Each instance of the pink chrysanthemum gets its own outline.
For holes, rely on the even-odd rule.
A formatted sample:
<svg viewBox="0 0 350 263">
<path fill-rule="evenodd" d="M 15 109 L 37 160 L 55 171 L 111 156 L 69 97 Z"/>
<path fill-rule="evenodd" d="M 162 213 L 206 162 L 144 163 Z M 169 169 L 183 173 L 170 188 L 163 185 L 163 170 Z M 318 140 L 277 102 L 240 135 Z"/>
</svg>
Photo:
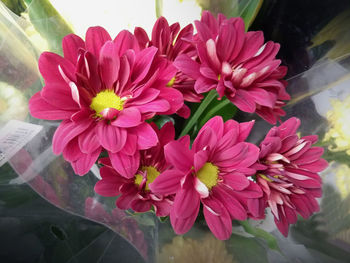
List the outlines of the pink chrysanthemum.
<svg viewBox="0 0 350 263">
<path fill-rule="evenodd" d="M 164 145 L 173 140 L 175 135 L 175 131 L 172 123 L 168 122 L 158 131 L 157 125 L 152 124 L 154 130 L 158 133 L 159 143 L 155 146 L 147 150 L 140 151 L 136 168 L 137 172 L 134 173 L 134 167 L 130 167 L 130 163 L 137 163 L 133 161 L 123 163 L 125 170 L 131 169 L 131 172 L 123 172 L 130 175 L 126 178 L 113 169 L 110 164 L 109 159 L 101 159 L 101 161 L 105 166 L 100 169 L 102 180 L 98 181 L 95 187 L 95 191 L 102 196 L 120 196 L 117 200 L 116 205 L 121 209 L 132 209 L 137 212 L 145 212 L 150 210 L 153 204 L 153 206 L 157 216 L 166 216 L 168 215 L 173 202 L 173 196 L 169 195 L 162 195 L 154 194 L 149 188 L 149 184 L 155 180 L 157 176 L 168 168 L 164 155 Z M 129 156 L 130 159 L 135 157 Z"/>
<path fill-rule="evenodd" d="M 205 219 L 210 229 L 218 239 L 228 239 L 232 231 L 232 219 L 245 220 L 247 216 L 247 210 L 252 208 L 245 207 L 245 204 L 240 202 L 241 199 L 255 199 L 263 196 L 260 187 L 246 177 L 255 173 L 255 169 L 251 168 L 258 158 L 259 149 L 254 145 L 244 141 L 250 132 L 254 122 L 240 123 L 230 120 L 224 123 L 221 117 L 217 116 L 208 121 L 199 132 L 190 150 L 189 148 L 189 136 L 185 136 L 178 140 L 168 143 L 165 147 L 165 155 L 168 162 L 173 165 L 172 169 L 167 170 L 158 176 L 150 186 L 151 191 L 160 194 L 176 194 L 173 207 L 170 213 L 171 223 L 176 233 L 181 234 L 186 233 L 195 222 L 200 206 L 202 202 Z"/>
<path fill-rule="evenodd" d="M 145 31 L 145 30 L 140 27 L 136 27 L 134 32 L 135 36 L 138 40 L 140 47 L 144 48 L 154 46 L 158 48 L 158 55 L 159 55 L 165 58 L 172 64 L 177 57 L 182 54 L 186 54 L 192 58 L 196 58 L 197 56 L 195 47 L 192 42 L 193 34 L 193 27 L 191 23 L 185 27 L 180 31 L 180 27 L 179 23 L 175 23 L 169 26 L 168 22 L 164 17 L 160 17 L 156 22 L 152 31 L 151 41 Z M 179 70 L 167 85 L 180 91 L 183 95 L 185 101 L 194 102 L 200 102 L 203 97 L 194 90 L 194 86 L 195 80 L 185 75 Z M 177 113 L 183 117 L 188 118 L 190 114 L 190 110 L 185 104 Z"/>
<path fill-rule="evenodd" d="M 259 166 L 261 166 L 257 172 L 257 182 L 261 187 L 264 193 L 264 197 L 260 200 L 261 206 L 261 213 L 267 206 L 271 208 L 277 227 L 284 236 L 288 235 L 288 226 L 297 222 L 297 213 L 306 218 L 319 210 L 319 206 L 315 198 L 321 197 L 322 193 L 322 182 L 318 173 L 325 169 L 329 164 L 321 157 L 324 150 L 320 147 L 311 147 L 317 140 L 317 135 L 312 135 L 299 138 L 296 132 L 300 124 L 300 120 L 296 118 L 290 118 L 278 127 L 273 127 L 266 136 L 260 145 Z"/>
<path fill-rule="evenodd" d="M 210 12 L 206 11 L 202 15 L 201 21 L 194 21 L 198 32 L 195 38 L 196 45 L 199 58 L 199 63 L 186 55 L 181 55 L 177 57 L 174 64 L 179 70 L 196 80 L 194 89 L 199 93 L 204 93 L 216 88 L 220 98 L 225 95 L 234 104 L 241 110 L 247 112 L 251 113 L 255 112 L 267 121 L 274 124 L 280 117 L 286 115 L 281 107 L 285 105 L 284 100 L 289 100 L 290 96 L 285 92 L 286 82 L 282 79 L 285 75 L 287 71 L 286 67 L 280 65 L 281 61 L 275 58 L 280 45 L 270 41 L 264 44 L 264 39 L 262 31 L 245 32 L 244 23 L 241 18 L 234 18 L 226 19 L 225 15 L 219 14 L 217 20 Z"/>
<path fill-rule="evenodd" d="M 29 105 L 31 113 L 36 118 L 52 120 L 63 120 L 53 136 L 53 150 L 55 154 L 63 153 L 64 158 L 70 161 L 75 172 L 80 175 L 87 173 L 98 157 L 103 148 L 108 151 L 114 169 L 120 170 L 124 159 L 134 154 L 139 150 L 147 149 L 157 144 L 158 139 L 155 132 L 145 120 L 150 118 L 157 114 L 171 114 L 183 107 L 183 95 L 175 89 L 165 86 L 176 72 L 169 68 L 165 59 L 156 57 L 157 48 L 151 47 L 140 50 L 136 39 L 129 31 L 123 31 L 112 41 L 108 33 L 102 27 L 93 27 L 88 29 L 85 42 L 79 37 L 73 34 L 66 36 L 63 40 L 63 48 L 64 58 L 56 54 L 48 52 L 43 53 L 39 59 L 39 69 L 45 81 L 45 87 L 31 98 Z"/>
</svg>

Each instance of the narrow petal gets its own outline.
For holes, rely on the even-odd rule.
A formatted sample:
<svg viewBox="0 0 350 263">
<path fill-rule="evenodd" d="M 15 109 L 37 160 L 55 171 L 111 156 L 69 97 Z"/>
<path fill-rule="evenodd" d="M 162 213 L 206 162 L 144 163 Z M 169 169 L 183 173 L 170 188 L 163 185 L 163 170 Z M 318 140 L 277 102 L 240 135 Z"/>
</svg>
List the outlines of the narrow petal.
<svg viewBox="0 0 350 263">
<path fill-rule="evenodd" d="M 85 48 L 85 44 L 83 40 L 78 36 L 74 34 L 69 34 L 62 39 L 62 45 L 64 57 L 74 64 L 74 66 L 77 62 L 79 52 L 78 52 L 80 48 Z"/>
<path fill-rule="evenodd" d="M 86 44 L 86 49 L 89 51 L 97 58 L 99 57 L 100 50 L 102 47 L 106 42 L 111 40 L 111 38 L 107 31 L 103 28 L 99 26 L 95 26 L 97 27 L 91 27 L 87 30 L 85 38 Z"/>
<path fill-rule="evenodd" d="M 130 108 L 126 108 L 119 112 L 119 113 L 115 121 L 111 122 L 111 125 L 119 127 L 123 127 L 126 128 L 138 126 L 141 122 L 141 115 L 139 111 L 136 107 L 132 107 Z"/>
<path fill-rule="evenodd" d="M 78 123 L 67 120 L 64 120 L 59 126 L 55 132 L 52 140 L 53 152 L 58 155 L 62 152 L 65 147 L 72 139 L 80 134 L 84 131 L 90 126 L 91 122 L 90 120 L 82 120 L 82 121 Z"/>
<path fill-rule="evenodd" d="M 183 144 L 181 142 L 177 141 L 172 141 L 165 146 L 164 149 L 165 156 L 167 161 L 173 165 L 174 167 L 183 172 L 186 173 L 190 170 L 193 165 L 194 157 L 193 152 Z"/>
<path fill-rule="evenodd" d="M 138 148 L 141 149 L 148 149 L 156 145 L 158 142 L 157 134 L 149 124 L 145 122 L 146 123 L 143 123 L 134 128 L 134 132 L 138 137 Z"/>
<path fill-rule="evenodd" d="M 214 213 L 206 206 L 204 206 L 203 209 L 204 216 L 207 224 L 212 233 L 220 240 L 228 240 L 232 232 L 232 221 L 229 214 L 225 208 L 223 206 L 221 214 L 219 216 Z"/>
<path fill-rule="evenodd" d="M 120 175 L 126 178 L 133 178 L 139 168 L 140 164 L 140 156 L 139 152 L 136 152 L 136 154 L 132 156 L 130 156 L 120 152 L 114 153 L 109 152 L 109 156 L 113 167 Z"/>
<path fill-rule="evenodd" d="M 194 213 L 190 216 L 186 218 L 178 217 L 177 216 L 174 211 L 174 209 L 171 210 L 170 214 L 170 218 L 171 224 L 175 232 L 179 235 L 180 235 L 184 234 L 190 230 L 194 223 L 197 217 L 199 211 L 200 205 L 198 205 Z"/>
<path fill-rule="evenodd" d="M 149 187 L 153 193 L 164 195 L 168 195 L 176 193 L 179 189 L 180 187 L 180 183 L 181 179 L 186 175 L 181 172 L 177 170 L 167 170 L 162 173 L 155 179 L 153 183 L 149 184 Z"/>
<path fill-rule="evenodd" d="M 98 149 L 94 152 L 87 154 L 82 154 L 84 155 L 80 158 L 72 162 L 71 163 L 72 166 L 75 173 L 81 176 L 89 172 L 89 171 L 93 165 L 97 160 L 101 151 L 100 147 L 99 149 Z"/>
<path fill-rule="evenodd" d="M 116 127 L 107 123 L 104 121 L 100 121 L 96 126 L 96 131 L 100 144 L 107 150 L 111 152 L 117 152 L 121 150 L 124 146 L 127 138 L 127 133 L 125 129 Z"/>
</svg>

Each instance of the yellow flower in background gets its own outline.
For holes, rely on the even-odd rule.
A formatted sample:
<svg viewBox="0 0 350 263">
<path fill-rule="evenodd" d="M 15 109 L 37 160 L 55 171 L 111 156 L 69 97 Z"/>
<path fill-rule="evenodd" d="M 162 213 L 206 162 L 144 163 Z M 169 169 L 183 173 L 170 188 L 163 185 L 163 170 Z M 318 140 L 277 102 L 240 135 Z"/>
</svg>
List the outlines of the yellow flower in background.
<svg viewBox="0 0 350 263">
<path fill-rule="evenodd" d="M 350 169 L 347 165 L 343 164 L 342 164 L 336 169 L 335 176 L 335 180 L 337 188 L 338 188 L 342 198 L 344 199 L 345 198 L 349 195 L 350 191 Z"/>
<path fill-rule="evenodd" d="M 10 85 L 4 82 L 0 82 L 0 125 L 5 123 L 10 120 L 14 119 L 19 120 L 24 120 L 28 114 L 28 110 L 27 101 L 21 91 Z"/>
<path fill-rule="evenodd" d="M 347 154 L 350 155 L 350 123 L 349 119 L 350 115 L 350 95 L 345 98 L 345 101 L 337 100 L 331 100 L 331 102 L 333 109 L 327 112 L 327 119 L 329 123 L 330 127 L 329 131 L 325 134 L 324 141 L 334 140 L 336 147 L 334 148 L 330 148 L 330 150 L 335 151 L 346 151 Z"/>
<path fill-rule="evenodd" d="M 163 246 L 159 255 L 157 262 L 162 263 L 182 263 L 186 262 L 197 263 L 207 263 L 211 262 L 220 263 L 231 263 L 238 262 L 233 259 L 233 256 L 228 253 L 225 246 L 225 243 L 217 239 L 209 234 L 201 239 L 197 240 L 189 238 L 185 238 L 181 236 L 177 236 L 173 238 L 172 243 Z"/>
</svg>

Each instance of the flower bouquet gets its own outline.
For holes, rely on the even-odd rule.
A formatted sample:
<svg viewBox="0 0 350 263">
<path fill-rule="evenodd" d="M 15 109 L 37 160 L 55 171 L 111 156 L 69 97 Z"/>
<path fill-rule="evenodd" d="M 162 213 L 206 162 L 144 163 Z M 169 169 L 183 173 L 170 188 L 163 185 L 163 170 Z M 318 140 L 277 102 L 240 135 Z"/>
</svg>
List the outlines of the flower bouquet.
<svg viewBox="0 0 350 263">
<path fill-rule="evenodd" d="M 138 25 L 133 31 L 123 29 L 113 37 L 101 26 L 88 27 L 84 39 L 72 32 L 62 37 L 62 54 L 55 41 L 56 52 L 42 52 L 38 60 L 38 67 L 43 80 L 42 88 L 39 84 L 35 93 L 30 92 L 28 104 L 33 123 L 44 124 L 46 136 L 44 144 L 53 146 L 44 151 L 32 141 L 31 149 L 41 153 L 40 162 L 31 160 L 33 154 L 20 150 L 10 161 L 22 179 L 57 206 L 104 224 L 129 240 L 146 260 L 185 262 L 186 258 L 176 254 L 176 246 L 187 255 L 206 254 L 194 236 L 209 247 L 217 247 L 218 251 L 203 257 L 213 262 L 221 258 L 219 262 L 242 261 L 240 257 L 227 252 L 227 246 L 238 252 L 239 246 L 251 238 L 260 239 L 259 248 L 264 247 L 278 254 L 277 259 L 289 257 L 281 250 L 284 238 L 271 232 L 275 225 L 280 233 L 287 239 L 290 226 L 296 224 L 299 216 L 307 220 L 319 211 L 323 185 L 320 173 L 328 167 L 328 162 L 335 159 L 331 153 L 348 151 L 339 135 L 334 133 L 336 120 L 328 121 L 334 125 L 319 143 L 317 133 L 305 128 L 310 123 L 295 110 L 296 99 L 303 99 L 291 91 L 302 78 L 295 78 L 289 86 L 285 78 L 288 70 L 277 57 L 280 45 L 272 41 L 265 41 L 263 31 L 247 31 L 261 5 L 258 1 L 252 1 L 242 17 L 229 17 L 221 13 L 215 15 L 209 11 L 203 11 L 200 17 L 191 24 L 183 26 L 176 22 L 171 24 L 162 15 L 156 20 L 150 33 Z M 45 171 L 35 169 L 46 161 L 51 173 L 58 171 L 57 176 L 43 178 L 39 174 Z M 328 148 L 324 157 L 324 148 L 333 143 L 339 147 Z M 310 81 L 315 77 L 315 71 L 308 71 Z M 54 167 L 49 163 L 61 155 Z M 48 120 L 39 123 L 36 119 Z M 211 234 L 202 234 L 210 230 Z"/>
</svg>

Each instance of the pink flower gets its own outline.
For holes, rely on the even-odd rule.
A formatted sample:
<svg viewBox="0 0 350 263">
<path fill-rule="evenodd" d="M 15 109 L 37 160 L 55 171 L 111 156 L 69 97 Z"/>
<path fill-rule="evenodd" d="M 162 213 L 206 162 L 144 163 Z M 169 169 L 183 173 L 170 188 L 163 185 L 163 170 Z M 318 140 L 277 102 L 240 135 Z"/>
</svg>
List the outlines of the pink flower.
<svg viewBox="0 0 350 263">
<path fill-rule="evenodd" d="M 131 208 L 137 212 L 145 212 L 150 210 L 153 205 L 157 216 L 168 216 L 173 200 L 173 196 L 164 194 L 154 194 L 149 188 L 149 184 L 154 181 L 159 174 L 167 169 L 168 165 L 165 160 L 163 149 L 164 145 L 173 140 L 175 135 L 175 131 L 172 123 L 168 122 L 159 131 L 155 124 L 152 124 L 154 130 L 158 133 L 159 143 L 155 146 L 147 150 L 140 151 L 140 156 L 138 160 L 136 172 L 132 173 L 128 172 L 123 173 L 132 175 L 126 178 L 111 167 L 109 159 L 100 159 L 105 166 L 100 169 L 102 180 L 98 181 L 95 186 L 95 191 L 102 196 L 116 196 L 121 195 L 117 200 L 116 205 L 121 209 L 127 209 Z M 125 170 L 130 169 L 129 163 L 123 162 Z M 135 170 L 132 166 L 131 171 Z"/>
<path fill-rule="evenodd" d="M 260 146 L 261 151 L 259 157 L 260 167 L 257 172 L 257 182 L 261 187 L 264 193 L 263 197 L 260 201 L 262 211 L 267 206 L 271 208 L 277 226 L 279 230 L 284 236 L 288 236 L 288 230 L 289 224 L 294 224 L 297 220 L 297 213 L 306 219 L 319 210 L 319 206 L 315 198 L 321 197 L 322 193 L 322 182 L 318 173 L 325 169 L 329 164 L 321 157 L 324 150 L 320 147 L 311 147 L 317 140 L 317 135 L 312 135 L 299 138 L 296 132 L 300 124 L 300 120 L 296 118 L 290 118 L 278 127 L 273 127 L 262 142 Z"/>
<path fill-rule="evenodd" d="M 192 58 L 197 56 L 195 47 L 192 42 L 193 34 L 193 27 L 191 23 L 185 27 L 180 31 L 180 27 L 179 23 L 175 23 L 169 26 L 168 22 L 164 17 L 160 17 L 156 22 L 152 31 L 151 41 L 145 31 L 145 30 L 140 27 L 136 27 L 134 33 L 139 43 L 140 47 L 144 48 L 154 46 L 158 48 L 158 55 L 167 59 L 170 64 L 181 54 L 186 54 Z M 179 90 L 183 95 L 185 101 L 194 102 L 200 102 L 203 97 L 194 90 L 194 86 L 195 80 L 185 75 L 179 70 L 168 83 L 167 86 Z M 183 117 L 188 118 L 190 114 L 190 109 L 185 105 L 176 113 Z"/>
<path fill-rule="evenodd" d="M 29 105 L 31 113 L 34 117 L 50 120 L 63 120 L 56 131 L 53 138 L 53 150 L 55 154 L 63 153 L 64 158 L 71 163 L 75 172 L 80 175 L 86 174 L 96 161 L 102 149 L 107 150 L 113 166 L 118 171 L 122 170 L 122 163 L 131 156 L 136 155 L 139 150 L 144 150 L 156 145 L 158 141 L 156 134 L 149 124 L 144 121 L 158 114 L 172 114 L 181 108 L 183 104 L 183 98 L 181 92 L 165 86 L 176 72 L 167 65 L 167 61 L 156 56 L 157 48 L 151 47 L 140 50 L 135 38 L 129 31 L 123 31 L 112 41 L 108 33 L 102 27 L 92 27 L 87 30 L 85 41 L 73 34 L 66 36 L 63 40 L 63 48 L 64 58 L 54 53 L 44 52 L 39 59 L 39 69 L 45 81 L 45 87 L 31 98 Z"/>
<path fill-rule="evenodd" d="M 202 202 L 205 219 L 210 229 L 218 239 L 228 239 L 232 231 L 232 219 L 245 220 L 247 216 L 247 210 L 254 210 L 254 207 L 247 207 L 240 200 L 255 199 L 261 197 L 262 193 L 261 189 L 246 177 L 255 174 L 255 169 L 251 168 L 258 158 L 259 150 L 255 145 L 243 142 L 249 134 L 254 122 L 240 123 L 230 120 L 224 123 L 221 117 L 217 116 L 208 121 L 199 132 L 197 137 L 193 143 L 192 149 L 189 149 L 190 140 L 188 135 L 169 143 L 165 146 L 165 156 L 168 162 L 173 165 L 172 169 L 167 170 L 158 176 L 154 182 L 150 184 L 150 189 L 154 192 L 160 194 L 175 194 L 174 204 L 170 214 L 171 224 L 177 234 L 185 234 L 195 222 L 200 206 Z"/>
<path fill-rule="evenodd" d="M 280 116 L 284 116 L 285 114 L 281 107 L 285 105 L 284 100 L 289 100 L 290 96 L 285 92 L 286 82 L 282 79 L 285 75 L 287 71 L 286 67 L 280 65 L 281 61 L 275 58 L 280 45 L 270 41 L 264 44 L 263 32 L 258 31 L 245 32 L 243 19 L 239 18 L 234 18 L 226 19 L 225 15 L 219 14 L 217 20 L 209 11 L 204 11 L 202 15 L 201 21 L 195 21 L 195 23 L 198 33 L 195 37 L 197 52 L 199 57 L 199 62 L 195 61 L 187 55 L 184 54 L 177 57 L 174 64 L 183 73 L 196 80 L 194 88 L 198 93 L 204 93 L 216 88 L 220 98 L 225 95 L 234 104 L 241 110 L 247 112 L 251 113 L 255 112 L 267 121 L 271 123 L 276 123 Z"/>
</svg>

